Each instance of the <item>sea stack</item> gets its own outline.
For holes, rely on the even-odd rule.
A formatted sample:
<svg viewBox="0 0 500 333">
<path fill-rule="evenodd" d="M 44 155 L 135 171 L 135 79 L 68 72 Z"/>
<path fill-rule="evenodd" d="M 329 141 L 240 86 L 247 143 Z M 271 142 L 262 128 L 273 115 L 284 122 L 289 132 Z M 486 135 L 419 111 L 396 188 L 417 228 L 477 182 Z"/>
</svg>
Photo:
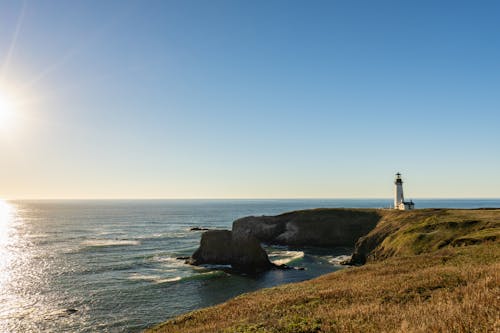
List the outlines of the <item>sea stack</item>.
<svg viewBox="0 0 500 333">
<path fill-rule="evenodd" d="M 200 246 L 186 262 L 186 263 L 194 265 L 212 264 L 213 265 L 231 265 L 232 268 L 238 271 L 248 273 L 259 273 L 274 267 L 270 261 L 266 252 L 261 246 L 259 241 L 251 235 L 239 235 L 227 230 L 210 230 L 203 233 L 200 242 Z"/>
</svg>

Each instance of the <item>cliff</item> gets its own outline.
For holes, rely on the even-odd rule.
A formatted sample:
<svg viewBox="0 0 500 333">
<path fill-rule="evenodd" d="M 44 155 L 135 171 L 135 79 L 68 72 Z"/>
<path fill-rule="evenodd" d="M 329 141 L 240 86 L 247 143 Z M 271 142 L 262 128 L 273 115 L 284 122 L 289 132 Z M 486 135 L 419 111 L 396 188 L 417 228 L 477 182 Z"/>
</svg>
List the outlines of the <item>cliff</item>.
<svg viewBox="0 0 500 333">
<path fill-rule="evenodd" d="M 357 241 L 353 262 L 366 264 L 360 267 L 347 269 L 304 282 L 279 286 L 244 295 L 219 305 L 189 313 L 152 328 L 148 332 L 359 332 L 492 332 L 498 330 L 500 283 L 500 209 L 488 209 L 474 210 L 425 209 L 412 211 L 398 211 L 382 210 L 374 211 L 379 217 L 376 226 Z"/>
<path fill-rule="evenodd" d="M 396 255 L 413 255 L 437 250 L 448 245 L 454 246 L 489 240 L 495 240 L 499 237 L 496 229 L 498 210 L 472 210 L 426 209 L 407 211 L 372 209 L 314 209 L 297 211 L 274 216 L 244 217 L 233 222 L 232 231 L 209 231 L 204 234 L 199 248 L 188 262 L 192 264 L 230 264 L 240 270 L 251 271 L 260 271 L 271 268 L 264 250 L 260 247 L 259 242 L 282 245 L 331 247 L 342 246 L 354 247 L 354 252 L 349 264 L 360 265 L 370 260 L 387 258 Z"/>
<path fill-rule="evenodd" d="M 500 238 L 500 209 L 457 210 L 449 209 L 420 209 L 422 210 L 402 211 L 384 210 L 380 212 L 381 218 L 377 226 L 366 235 L 360 238 L 356 243 L 355 249 L 350 264 L 363 264 L 369 261 L 379 261 L 394 256 L 409 256 L 424 253 L 430 253 L 449 246 L 453 247 L 481 243 L 485 241 L 495 241 Z"/>
<path fill-rule="evenodd" d="M 381 218 L 380 210 L 370 209 L 314 209 L 308 210 L 296 211 L 275 216 L 247 217 L 236 220 L 233 224 L 232 229 L 235 234 L 244 235 L 251 235 L 265 243 L 298 246 L 317 246 L 324 247 L 347 246 L 353 247 L 355 243 L 360 237 L 365 235 L 373 229 Z"/>
<path fill-rule="evenodd" d="M 187 262 L 194 265 L 211 264 L 230 265 L 237 270 L 247 272 L 260 272 L 273 267 L 260 243 L 300 246 L 317 246 L 326 247 L 347 246 L 352 247 L 359 238 L 372 230 L 381 218 L 380 211 L 372 209 L 315 209 L 309 210 L 296 211 L 275 216 L 246 217 L 233 222 L 232 231 L 224 230 L 207 231 L 202 235 L 200 246 Z"/>
</svg>

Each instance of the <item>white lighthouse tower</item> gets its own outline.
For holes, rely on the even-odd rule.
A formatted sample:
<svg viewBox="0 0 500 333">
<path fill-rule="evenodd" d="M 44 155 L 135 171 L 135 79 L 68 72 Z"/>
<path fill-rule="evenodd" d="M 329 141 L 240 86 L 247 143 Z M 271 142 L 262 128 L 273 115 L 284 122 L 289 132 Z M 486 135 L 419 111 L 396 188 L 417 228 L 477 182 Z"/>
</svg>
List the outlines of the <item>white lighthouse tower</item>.
<svg viewBox="0 0 500 333">
<path fill-rule="evenodd" d="M 403 188 L 403 182 L 401 176 L 402 175 L 398 172 L 396 175 L 395 182 L 395 190 L 394 203 L 394 207 L 395 209 L 404 210 L 410 210 L 414 209 L 414 205 L 413 201 L 404 201 Z"/>
</svg>

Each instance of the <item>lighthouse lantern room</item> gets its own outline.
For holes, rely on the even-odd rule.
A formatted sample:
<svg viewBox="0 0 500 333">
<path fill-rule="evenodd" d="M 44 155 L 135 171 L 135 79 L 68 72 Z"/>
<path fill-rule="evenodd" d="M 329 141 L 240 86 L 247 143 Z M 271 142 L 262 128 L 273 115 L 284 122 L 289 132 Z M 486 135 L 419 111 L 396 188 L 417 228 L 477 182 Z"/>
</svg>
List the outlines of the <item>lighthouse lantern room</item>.
<svg viewBox="0 0 500 333">
<path fill-rule="evenodd" d="M 401 176 L 402 175 L 398 172 L 396 175 L 395 182 L 395 191 L 394 204 L 394 208 L 400 210 L 413 210 L 414 208 L 414 204 L 412 200 L 408 201 L 404 201 L 403 188 L 403 182 Z"/>
</svg>

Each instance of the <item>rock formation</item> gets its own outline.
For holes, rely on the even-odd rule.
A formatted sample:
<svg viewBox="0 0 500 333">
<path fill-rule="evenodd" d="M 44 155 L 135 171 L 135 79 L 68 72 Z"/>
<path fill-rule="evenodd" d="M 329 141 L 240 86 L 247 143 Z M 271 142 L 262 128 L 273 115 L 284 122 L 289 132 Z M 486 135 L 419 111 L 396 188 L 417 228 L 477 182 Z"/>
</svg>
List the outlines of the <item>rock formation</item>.
<svg viewBox="0 0 500 333">
<path fill-rule="evenodd" d="M 251 235 L 236 235 L 232 232 L 227 230 L 211 230 L 202 234 L 200 246 L 186 263 L 196 265 L 209 264 L 226 265 L 231 265 L 233 269 L 240 271 L 253 273 L 268 270 L 274 266 L 269 260 L 266 252 L 261 246 L 259 241 Z"/>
<path fill-rule="evenodd" d="M 353 247 L 358 239 L 371 231 L 377 224 L 381 217 L 377 210 L 371 209 L 314 209 L 291 212 L 276 216 L 247 217 L 236 220 L 233 224 L 233 233 L 237 235 L 252 235 L 263 243 L 299 246 L 312 246 L 327 247 L 346 246 Z"/>
<path fill-rule="evenodd" d="M 226 230 L 211 230 L 202 234 L 200 246 L 187 262 L 194 265 L 208 264 L 231 265 L 234 269 L 245 272 L 259 272 L 275 267 L 269 260 L 266 251 L 261 247 L 260 242 L 271 244 L 302 246 L 335 247 L 342 246 L 353 247 L 358 239 L 371 231 L 377 224 L 381 217 L 379 211 L 372 209 L 315 209 L 291 212 L 276 216 L 247 217 L 236 220 L 233 224 L 232 231 Z"/>
</svg>

